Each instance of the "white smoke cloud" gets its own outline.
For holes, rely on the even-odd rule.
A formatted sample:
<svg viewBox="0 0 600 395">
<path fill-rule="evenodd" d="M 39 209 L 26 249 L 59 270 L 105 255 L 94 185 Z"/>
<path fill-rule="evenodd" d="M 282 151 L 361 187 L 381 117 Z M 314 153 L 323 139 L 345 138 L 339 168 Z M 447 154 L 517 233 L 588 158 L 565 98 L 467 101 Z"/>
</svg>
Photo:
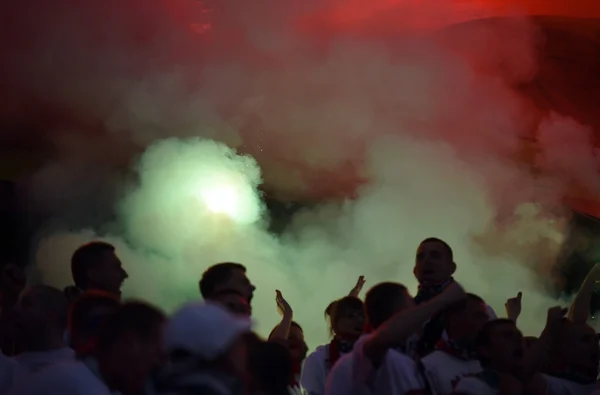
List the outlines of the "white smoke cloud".
<svg viewBox="0 0 600 395">
<path fill-rule="evenodd" d="M 213 4 L 210 13 L 199 3 L 128 0 L 114 8 L 104 3 L 98 15 L 113 18 L 110 25 L 91 17 L 83 8 L 98 9 L 90 2 L 67 8 L 68 1 L 55 4 L 54 13 L 37 14 L 39 26 L 49 26 L 60 16 L 62 29 L 34 38 L 32 48 L 15 56 L 13 64 L 26 64 L 25 71 L 14 69 L 16 85 L 78 114 L 101 119 L 108 135 L 97 138 L 134 145 L 130 157 L 145 149 L 136 169 L 137 177 L 117 204 L 117 219 L 106 218 L 110 231 L 71 232 L 55 228 L 39 244 L 35 262 L 45 281 L 61 286 L 69 283 L 68 260 L 77 245 L 99 236 L 115 244 L 130 274 L 126 295 L 146 298 L 168 309 L 198 295 L 197 282 L 204 269 L 219 261 L 238 261 L 248 266 L 250 277 L 258 289 L 253 308 L 263 335 L 278 321 L 273 292 L 278 288 L 290 301 L 312 347 L 327 339 L 322 313 L 331 300 L 347 294 L 359 275 L 365 275 L 369 286 L 384 280 L 397 280 L 417 291 L 412 271 L 417 243 L 429 236 L 444 238 L 454 249 L 458 266 L 457 279 L 501 313 L 506 299 L 524 291 L 523 329 L 534 335 L 543 325 L 546 307 L 556 302 L 545 293 L 539 272 L 554 260 L 563 237 L 561 217 L 553 214 L 568 183 L 560 178 L 541 191 L 540 183 L 558 171 L 584 171 L 550 130 L 542 175 L 535 175 L 517 158 L 532 124 L 527 105 L 511 87 L 532 78 L 536 70 L 534 51 L 538 34 L 525 19 L 468 33 L 479 40 L 466 48 L 453 46 L 438 37 L 413 34 L 412 28 L 386 29 L 383 39 L 373 24 L 338 34 L 296 29 L 306 15 L 323 9 L 323 4 L 287 1 Z M 98 199 L 95 189 L 55 183 L 54 179 L 76 180 L 86 186 L 113 174 L 112 168 L 85 180 L 84 157 L 72 162 L 63 155 L 54 166 L 43 168 L 34 180 L 38 197 L 61 196 L 46 208 L 58 217 Z M 329 201 L 295 216 L 289 229 L 279 237 L 266 232 L 266 216 L 257 188 L 260 184 L 271 195 L 293 199 Z M 213 189 L 213 178 L 234 177 L 243 208 L 229 211 L 222 206 L 229 197 L 230 188 Z M 436 9 L 415 9 L 410 15 L 431 15 L 442 25 L 441 8 L 457 11 L 454 2 L 436 2 Z M 36 63 L 42 47 L 54 49 L 51 55 Z M 110 162 L 110 149 L 95 158 Z M 353 195 L 357 198 L 340 202 L 336 197 Z M 575 126 L 563 121 L 560 133 Z M 85 147 L 97 153 L 95 144 Z"/>
</svg>

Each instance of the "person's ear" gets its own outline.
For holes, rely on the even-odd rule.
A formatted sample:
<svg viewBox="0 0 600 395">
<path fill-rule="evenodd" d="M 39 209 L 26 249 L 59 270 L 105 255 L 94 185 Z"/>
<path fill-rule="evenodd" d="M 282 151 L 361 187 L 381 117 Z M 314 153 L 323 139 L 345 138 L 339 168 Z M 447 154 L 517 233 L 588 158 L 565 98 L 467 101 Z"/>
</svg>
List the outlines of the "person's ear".
<svg viewBox="0 0 600 395">
<path fill-rule="evenodd" d="M 451 265 L 451 275 L 454 275 L 455 272 L 457 267 L 455 262 L 452 262 Z"/>
</svg>

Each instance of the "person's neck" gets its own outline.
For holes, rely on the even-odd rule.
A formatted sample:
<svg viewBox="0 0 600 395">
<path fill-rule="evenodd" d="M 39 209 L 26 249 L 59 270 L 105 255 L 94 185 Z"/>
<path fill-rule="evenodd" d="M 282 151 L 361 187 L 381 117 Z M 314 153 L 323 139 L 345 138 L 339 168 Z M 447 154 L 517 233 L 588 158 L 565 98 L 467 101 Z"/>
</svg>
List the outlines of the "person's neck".
<svg viewBox="0 0 600 395">
<path fill-rule="evenodd" d="M 53 333 L 40 334 L 32 341 L 27 343 L 26 352 L 43 352 L 52 351 L 68 347 L 64 343 L 62 331 L 61 332 Z"/>
<path fill-rule="evenodd" d="M 338 334 L 336 333 L 334 337 L 335 340 L 339 342 L 349 343 L 352 344 L 356 342 L 360 336 L 345 334 Z"/>
</svg>

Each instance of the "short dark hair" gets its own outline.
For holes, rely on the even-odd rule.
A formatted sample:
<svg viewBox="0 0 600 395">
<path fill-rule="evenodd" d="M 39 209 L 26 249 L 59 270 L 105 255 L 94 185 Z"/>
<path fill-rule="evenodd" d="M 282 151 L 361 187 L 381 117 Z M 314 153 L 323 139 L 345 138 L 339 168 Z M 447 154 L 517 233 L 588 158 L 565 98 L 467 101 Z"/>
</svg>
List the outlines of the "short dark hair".
<svg viewBox="0 0 600 395">
<path fill-rule="evenodd" d="M 97 345 L 98 350 L 106 349 L 112 346 L 124 333 L 131 332 L 145 340 L 152 340 L 158 333 L 159 327 L 166 321 L 166 317 L 164 313 L 155 307 L 143 302 L 131 301 L 123 304 L 114 311 L 107 319 L 98 336 Z"/>
<path fill-rule="evenodd" d="M 328 307 L 326 311 L 326 315 L 329 316 L 331 327 L 330 329 L 333 335 L 334 327 L 341 317 L 342 314 L 347 312 L 356 310 L 360 311 L 364 311 L 364 305 L 361 299 L 357 297 L 353 296 L 346 296 L 342 298 L 331 303 Z"/>
<path fill-rule="evenodd" d="M 82 294 L 71 304 L 68 316 L 68 327 L 71 334 L 78 334 L 89 335 L 98 330 L 97 325 L 98 318 L 107 317 L 122 304 L 117 297 L 107 292 L 92 290 L 94 291 L 88 291 Z M 95 314 L 95 317 L 91 317 L 92 313 L 102 309 L 100 314 Z"/>
<path fill-rule="evenodd" d="M 47 285 L 43 285 L 35 285 L 28 289 L 22 296 L 21 301 L 26 303 L 30 300 L 41 308 L 46 313 L 52 314 L 56 324 L 63 332 L 67 326 L 69 304 L 67 299 L 63 292 L 56 288 Z"/>
<path fill-rule="evenodd" d="M 71 260 L 71 271 L 73 280 L 76 286 L 83 289 L 87 287 L 87 271 L 91 266 L 96 265 L 101 262 L 100 255 L 106 252 L 114 252 L 115 248 L 113 245 L 105 242 L 97 241 L 91 242 L 81 246 L 73 253 Z"/>
<path fill-rule="evenodd" d="M 430 237 L 425 239 L 419 244 L 422 245 L 429 242 L 436 242 L 442 244 L 446 250 L 449 256 L 450 260 L 453 260 L 453 251 L 452 249 L 447 242 L 435 237 Z"/>
<path fill-rule="evenodd" d="M 293 378 L 293 364 L 289 349 L 284 345 L 279 342 L 260 342 L 250 349 L 248 357 L 249 361 L 249 367 L 252 375 L 255 379 L 260 389 L 269 394 L 286 394 L 288 385 Z"/>
<path fill-rule="evenodd" d="M 208 268 L 203 274 L 199 282 L 200 293 L 204 299 L 209 299 L 213 294 L 218 286 L 228 281 L 232 276 L 232 272 L 236 270 L 241 270 L 246 273 L 246 267 L 242 264 L 231 262 L 222 262 L 214 265 Z"/>
<path fill-rule="evenodd" d="M 368 322 L 371 328 L 372 329 L 376 329 L 390 318 L 397 312 L 395 304 L 390 302 L 395 298 L 407 292 L 407 288 L 403 285 L 399 283 L 387 282 L 383 282 L 372 287 L 366 294 L 364 304 Z"/>
<path fill-rule="evenodd" d="M 303 328 L 295 321 L 292 321 L 290 325 L 290 329 L 291 327 L 295 327 L 299 329 L 303 332 Z M 269 340 L 275 331 L 279 326 L 279 324 L 277 324 L 271 331 L 268 337 Z"/>
<path fill-rule="evenodd" d="M 487 322 L 483 326 L 476 337 L 476 344 L 477 348 L 488 346 L 491 344 L 492 336 L 493 332 L 499 327 L 506 325 L 517 326 L 512 320 L 504 318 L 499 318 Z"/>
<path fill-rule="evenodd" d="M 469 301 L 486 304 L 482 298 L 477 295 L 468 292 L 464 298 L 452 304 L 445 309 L 442 316 L 446 319 L 451 315 L 458 314 L 464 311 L 467 307 Z"/>
</svg>

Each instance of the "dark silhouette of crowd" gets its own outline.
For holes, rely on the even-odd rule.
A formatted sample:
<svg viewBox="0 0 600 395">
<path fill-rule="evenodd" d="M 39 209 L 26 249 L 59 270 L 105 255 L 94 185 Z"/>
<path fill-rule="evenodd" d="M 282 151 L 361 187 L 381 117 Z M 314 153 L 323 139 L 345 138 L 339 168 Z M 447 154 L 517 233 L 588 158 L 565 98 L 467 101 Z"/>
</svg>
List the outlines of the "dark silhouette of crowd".
<svg viewBox="0 0 600 395">
<path fill-rule="evenodd" d="M 600 394 L 597 380 L 600 355 L 598 336 L 587 322 L 595 283 L 600 280 L 600 265 L 593 266 L 569 310 L 559 306 L 548 309 L 544 330 L 536 337 L 524 337 L 518 326 L 522 300 L 527 300 L 521 293 L 506 300 L 505 313 L 499 315 L 479 296 L 468 292 L 453 278 L 456 268 L 451 247 L 441 239 L 428 238 L 417 247 L 414 274 L 420 285 L 414 297 L 402 283 L 390 281 L 372 285 L 361 298 L 366 280 L 361 276 L 349 294 L 334 301 L 322 301 L 330 328 L 331 342 L 323 345 L 306 345 L 301 322 L 295 322 L 293 307 L 285 300 L 283 290 L 272 290 L 281 319 L 265 340 L 253 331 L 252 304 L 255 288 L 242 263 L 218 263 L 206 270 L 199 281 L 199 298 L 168 315 L 147 302 L 122 300 L 121 287 L 128 277 L 113 245 L 101 242 L 86 243 L 73 253 L 71 264 L 73 285 L 62 290 L 46 285 L 27 286 L 22 270 L 7 264 L 0 275 L 1 312 L 0 317 L 0 394 L 15 395 L 291 395 L 399 395 L 403 394 L 464 395 L 569 395 Z"/>
</svg>

